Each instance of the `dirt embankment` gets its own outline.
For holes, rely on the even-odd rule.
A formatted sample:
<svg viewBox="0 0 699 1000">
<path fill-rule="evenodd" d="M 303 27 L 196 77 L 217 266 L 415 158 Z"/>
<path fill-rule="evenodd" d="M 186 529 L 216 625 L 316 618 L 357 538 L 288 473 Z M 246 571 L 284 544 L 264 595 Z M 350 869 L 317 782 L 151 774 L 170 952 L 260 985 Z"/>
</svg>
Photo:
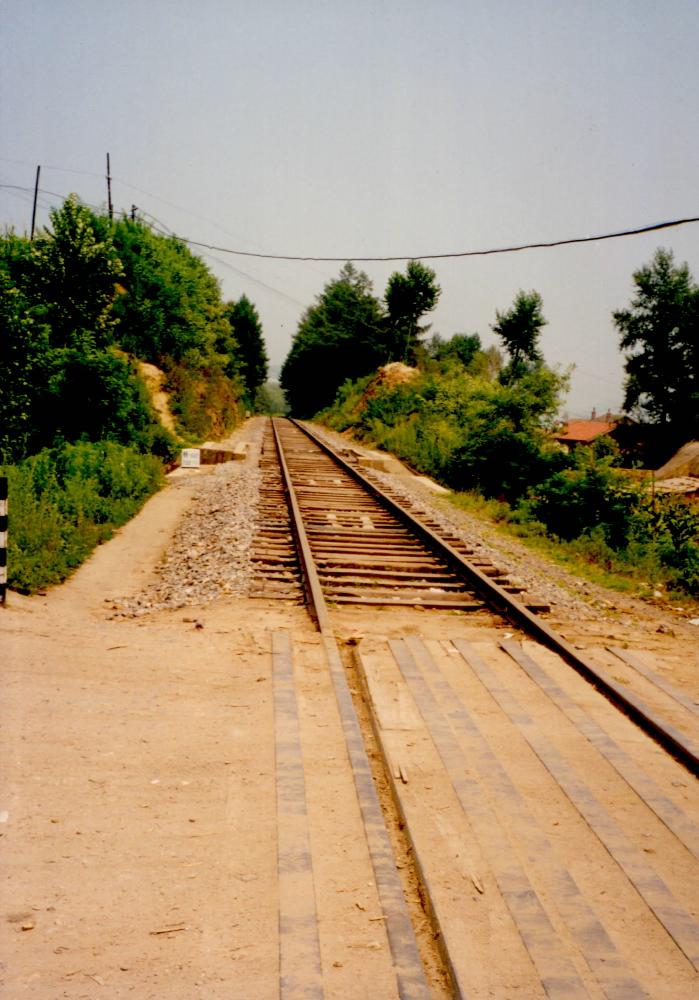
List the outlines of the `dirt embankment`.
<svg viewBox="0 0 699 1000">
<path fill-rule="evenodd" d="M 138 364 L 139 371 L 145 382 L 150 394 L 153 405 L 163 426 L 171 432 L 175 432 L 175 422 L 169 406 L 169 394 L 163 389 L 165 376 L 164 372 L 152 364 L 140 360 Z"/>
</svg>

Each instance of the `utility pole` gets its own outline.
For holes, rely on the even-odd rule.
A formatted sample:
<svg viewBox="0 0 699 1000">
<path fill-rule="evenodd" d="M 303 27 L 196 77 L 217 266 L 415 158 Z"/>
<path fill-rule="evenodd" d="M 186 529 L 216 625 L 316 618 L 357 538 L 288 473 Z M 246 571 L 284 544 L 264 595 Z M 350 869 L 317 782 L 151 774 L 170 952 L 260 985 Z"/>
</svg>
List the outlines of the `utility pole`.
<svg viewBox="0 0 699 1000">
<path fill-rule="evenodd" d="M 36 213 L 38 192 L 39 185 L 40 171 L 41 168 L 39 164 L 37 167 L 36 174 L 33 204 L 30 241 L 33 239 L 35 228 Z"/>
<path fill-rule="evenodd" d="M 108 209 L 108 213 L 110 221 L 113 221 L 113 209 L 111 189 L 110 159 L 110 154 L 106 153 L 107 167 L 107 177 Z"/>
</svg>

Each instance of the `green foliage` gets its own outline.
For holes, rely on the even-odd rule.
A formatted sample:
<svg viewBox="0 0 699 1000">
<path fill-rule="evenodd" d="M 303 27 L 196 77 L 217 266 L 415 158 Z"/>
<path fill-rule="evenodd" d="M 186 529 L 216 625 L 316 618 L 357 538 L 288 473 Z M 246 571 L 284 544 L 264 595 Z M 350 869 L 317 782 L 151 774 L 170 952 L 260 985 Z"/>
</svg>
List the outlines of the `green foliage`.
<svg viewBox="0 0 699 1000">
<path fill-rule="evenodd" d="M 64 579 L 86 558 L 96 545 L 110 537 L 115 528 L 125 523 L 162 484 L 162 468 L 158 460 L 111 442 L 83 443 L 44 450 L 16 465 L 1 468 L 0 473 L 8 477 L 10 521 L 8 536 L 8 583 L 14 589 L 28 594 Z"/>
<path fill-rule="evenodd" d="M 0 237 L 0 462 L 7 463 L 11 494 L 11 585 L 28 592 L 64 578 L 117 525 L 122 524 L 160 484 L 161 460 L 171 461 L 179 442 L 158 420 L 133 355 L 162 365 L 174 398 L 171 405 L 183 433 L 196 440 L 223 435 L 240 417 L 243 386 L 237 372 L 242 364 L 240 349 L 224 311 L 218 284 L 206 266 L 176 239 L 156 236 L 141 224 L 124 219 L 116 223 L 95 214 L 72 196 L 51 215 L 51 226 L 32 243 L 9 232 Z M 257 387 L 264 348 L 259 337 L 256 361 L 247 360 L 251 387 Z M 254 307 L 244 298 L 246 316 L 255 317 Z"/>
<path fill-rule="evenodd" d="M 34 317 L 24 294 L 13 282 L 8 269 L 3 269 L 4 260 L 0 259 L 0 462 L 7 462 L 32 450 L 39 434 L 36 416 L 42 405 L 42 399 L 47 392 L 48 375 L 49 327 Z M 0 250 L 9 242 L 0 240 Z"/>
<path fill-rule="evenodd" d="M 560 395 L 566 384 L 566 378 L 542 366 L 523 375 L 515 385 L 474 378 L 471 392 L 462 400 L 458 414 L 459 424 L 464 428 L 463 441 L 452 455 L 447 472 L 448 483 L 458 489 L 477 489 L 487 496 L 514 500 L 523 495 L 531 484 L 537 482 L 562 460 L 560 451 L 552 446 L 547 432 L 557 411 Z"/>
<path fill-rule="evenodd" d="M 112 341 L 114 321 L 111 305 L 115 295 L 115 285 L 122 272 L 122 267 L 110 235 L 101 232 L 94 214 L 77 200 L 77 196 L 71 195 L 60 208 L 50 212 L 52 230 L 44 231 L 32 244 L 26 281 L 31 283 L 33 297 L 43 306 L 45 319 L 51 329 L 51 342 L 54 347 L 104 346 Z"/>
<path fill-rule="evenodd" d="M 421 375 L 407 383 L 391 386 L 373 385 L 369 379 L 343 387 L 333 408 L 322 416 L 336 429 L 352 428 L 360 435 L 397 454 L 416 468 L 457 489 L 479 489 L 487 495 L 516 498 L 561 459 L 561 453 L 549 444 L 545 430 L 553 420 L 566 378 L 543 367 L 524 376 L 516 387 L 471 374 L 459 364 L 448 366 L 443 373 Z"/>
<path fill-rule="evenodd" d="M 466 368 L 470 368 L 474 363 L 477 357 L 482 351 L 481 341 L 478 334 L 460 334 L 456 333 L 449 340 L 445 340 L 437 334 L 432 337 L 427 347 L 428 356 L 442 363 L 457 361 Z"/>
<path fill-rule="evenodd" d="M 218 283 L 205 264 L 175 237 L 165 237 L 153 233 L 142 223 L 123 218 L 114 225 L 113 241 L 123 263 L 124 273 L 121 292 L 114 303 L 114 316 L 119 321 L 118 336 L 120 346 L 143 359 L 167 368 L 170 362 L 180 362 L 188 352 L 195 351 L 208 358 L 217 354 L 216 343 L 219 338 L 230 337 L 230 329 L 226 320 Z M 219 367 L 223 368 L 226 358 L 219 359 Z"/>
<path fill-rule="evenodd" d="M 699 595 L 699 512 L 678 498 L 667 496 L 663 496 L 650 502 L 646 499 L 644 510 L 646 517 L 650 522 L 652 535 L 660 564 L 667 571 L 666 576 L 670 586 L 682 589 L 691 594 Z"/>
<path fill-rule="evenodd" d="M 373 294 L 369 278 L 350 263 L 344 266 L 338 278 L 328 284 L 302 318 L 281 372 L 281 383 L 292 413 L 297 416 L 310 416 L 331 404 L 339 388 L 347 379 L 354 380 L 373 371 L 390 360 L 414 360 L 418 350 L 418 339 L 422 331 L 418 321 L 424 313 L 434 308 L 440 293 L 433 271 L 418 261 L 409 261 L 405 275 L 396 272 L 390 277 L 385 295 L 386 309 Z"/>
<path fill-rule="evenodd" d="M 237 360 L 247 399 L 251 405 L 255 405 L 257 394 L 267 378 L 268 360 L 262 333 L 262 327 L 257 310 L 244 294 L 238 301 L 227 305 L 225 313 L 235 339 Z"/>
<path fill-rule="evenodd" d="M 114 304 L 114 311 L 119 321 L 117 332 L 122 348 L 162 367 L 166 374 L 166 387 L 172 393 L 171 408 L 181 434 L 192 440 L 214 438 L 228 432 L 240 418 L 244 408 L 240 403 L 245 389 L 241 377 L 245 362 L 238 338 L 233 330 L 221 297 L 218 283 L 205 264 L 176 238 L 156 235 L 140 222 L 122 219 L 114 227 L 114 242 L 124 263 L 123 290 Z M 246 299 L 248 316 L 256 315 L 254 308 Z M 260 332 L 259 350 L 264 351 Z"/>
<path fill-rule="evenodd" d="M 53 231 L 47 230 L 32 244 L 9 233 L 0 239 L 0 431 L 0 461 L 15 461 L 57 441 L 102 438 L 134 444 L 145 449 L 155 443 L 164 458 L 174 446 L 160 430 L 145 389 L 133 366 L 113 347 L 114 321 L 111 310 L 116 278 L 122 274 L 110 237 L 98 219 L 73 196 L 51 215 Z"/>
<path fill-rule="evenodd" d="M 123 219 L 113 224 L 104 216 L 95 215 L 72 195 L 60 209 L 51 213 L 51 227 L 32 243 L 11 233 L 0 236 L 0 461 L 15 461 L 62 440 L 103 439 L 127 443 L 169 459 L 175 451 L 176 439 L 159 424 L 136 366 L 123 351 L 164 367 L 172 390 L 183 395 L 172 402 L 182 432 L 190 438 L 209 437 L 228 430 L 240 416 L 244 388 L 238 372 L 243 362 L 240 349 L 224 311 L 218 284 L 204 263 L 175 238 L 157 236 L 141 223 Z M 260 338 L 257 344 L 257 360 L 249 365 L 251 385 L 255 385 L 264 348 Z M 243 298 L 247 316 L 255 317 L 254 307 Z"/>
<path fill-rule="evenodd" d="M 628 544 L 632 531 L 632 520 L 629 515 L 638 501 L 638 489 L 613 469 L 611 457 L 598 458 L 593 449 L 582 447 L 574 451 L 568 465 L 542 481 L 530 492 L 527 507 L 535 519 L 543 523 L 552 535 L 568 540 L 590 533 L 599 528 L 600 535 L 611 548 L 621 549 Z"/>
<path fill-rule="evenodd" d="M 540 330 L 547 322 L 542 314 L 543 303 L 540 295 L 535 291 L 525 292 L 520 290 L 516 296 L 512 307 L 505 313 L 496 312 L 496 323 L 490 328 L 500 337 L 509 356 L 509 362 L 500 375 L 505 383 L 516 381 L 533 368 L 541 364 L 543 360 L 539 345 Z"/>
<path fill-rule="evenodd" d="M 699 435 L 699 288 L 693 280 L 686 263 L 676 267 L 672 252 L 658 248 L 651 264 L 634 273 L 636 292 L 629 309 L 613 312 L 614 322 L 620 334 L 620 346 L 626 353 L 625 410 L 653 423 L 663 425 L 672 443 L 683 441 Z"/>
<path fill-rule="evenodd" d="M 138 375 L 134 365 L 112 348 L 107 350 L 67 348 L 53 353 L 51 358 L 52 370 L 49 381 L 51 409 L 43 415 L 48 425 L 46 438 L 52 430 L 55 436 L 72 442 L 79 439 L 116 441 L 126 444 L 143 444 L 150 439 L 156 423 L 146 387 Z"/>
<path fill-rule="evenodd" d="M 389 279 L 385 295 L 387 310 L 387 326 L 389 333 L 389 360 L 401 360 L 405 363 L 413 363 L 416 357 L 415 353 L 421 332 L 419 321 L 424 314 L 434 309 L 441 293 L 441 288 L 437 285 L 435 271 L 418 261 L 412 260 L 407 263 L 405 276 L 396 271 Z"/>
<path fill-rule="evenodd" d="M 347 379 L 354 379 L 373 370 L 388 358 L 384 340 L 383 314 L 380 304 L 373 294 L 368 277 L 349 263 L 343 267 L 338 278 L 328 283 L 314 305 L 304 313 L 281 371 L 281 384 L 292 412 L 298 416 L 310 416 L 331 403 L 340 385 Z"/>
<path fill-rule="evenodd" d="M 655 497 L 617 468 L 620 455 L 614 443 L 598 442 L 567 455 L 553 443 L 549 433 L 566 378 L 540 365 L 522 373 L 517 383 L 503 384 L 498 378 L 475 374 L 477 354 L 469 370 L 452 358 L 444 358 L 442 367 L 415 377 L 411 382 L 390 386 L 370 376 L 342 386 L 332 407 L 320 417 L 336 430 L 352 430 L 357 436 L 393 452 L 415 468 L 464 493 L 458 494 L 459 503 L 486 515 L 537 547 L 550 546 L 559 558 L 621 575 L 626 581 L 636 577 L 695 595 L 699 590 L 699 512 L 671 498 Z"/>
<path fill-rule="evenodd" d="M 288 412 L 288 406 L 283 392 L 279 384 L 275 381 L 269 381 L 259 388 L 257 396 L 257 406 L 260 413 L 271 415 L 286 415 Z"/>
</svg>

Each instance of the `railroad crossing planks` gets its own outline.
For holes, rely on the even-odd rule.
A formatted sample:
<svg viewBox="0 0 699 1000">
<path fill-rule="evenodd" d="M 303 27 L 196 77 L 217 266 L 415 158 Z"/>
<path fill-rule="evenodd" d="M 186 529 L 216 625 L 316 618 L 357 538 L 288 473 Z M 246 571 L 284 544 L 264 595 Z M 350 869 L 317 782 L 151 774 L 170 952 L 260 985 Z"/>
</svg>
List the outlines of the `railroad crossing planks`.
<svg viewBox="0 0 699 1000">
<path fill-rule="evenodd" d="M 402 891 L 359 731 L 352 719 L 352 704 L 341 664 L 333 662 L 333 653 L 321 641 L 297 643 L 287 630 L 276 630 L 270 634 L 274 707 L 275 773 L 277 816 L 280 1000 L 317 1000 L 322 997 L 373 996 L 409 1000 L 428 1000 L 429 993 L 407 915 L 403 912 Z M 405 924 L 398 944 L 390 938 L 402 919 Z"/>
<path fill-rule="evenodd" d="M 532 642 L 527 644 L 528 672 L 516 661 L 524 652 L 510 640 L 507 652 L 494 642 L 426 641 L 413 636 L 386 642 L 377 639 L 362 642 L 356 657 L 364 679 L 397 805 L 404 818 L 459 993 L 470 996 L 570 998 L 588 996 L 630 1000 L 646 996 L 687 1000 L 695 995 L 698 931 L 694 912 L 699 891 L 699 871 L 687 844 L 693 844 L 689 804 L 699 803 L 692 779 L 558 659 Z M 628 749 L 635 769 L 649 772 L 635 787 L 611 765 Z M 559 699 L 551 702 L 533 665 L 549 674 Z M 679 838 L 657 814 L 660 798 L 673 815 Z M 578 705 L 573 719 L 565 715 L 573 699 Z M 652 791 L 652 782 L 663 786 L 663 795 Z"/>
</svg>

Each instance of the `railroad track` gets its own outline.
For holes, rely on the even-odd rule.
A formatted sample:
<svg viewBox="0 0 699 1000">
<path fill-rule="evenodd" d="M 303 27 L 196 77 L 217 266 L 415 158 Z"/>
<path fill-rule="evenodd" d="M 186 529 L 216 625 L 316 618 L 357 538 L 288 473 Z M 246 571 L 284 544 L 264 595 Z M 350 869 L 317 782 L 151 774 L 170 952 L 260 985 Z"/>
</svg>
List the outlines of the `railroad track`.
<svg viewBox="0 0 699 1000">
<path fill-rule="evenodd" d="M 468 561 L 473 554 L 454 536 L 440 537 L 437 525 L 424 515 L 418 518 L 306 429 L 287 421 L 274 421 L 265 440 L 262 510 L 269 513 L 253 556 L 260 573 L 257 593 L 306 601 L 318 625 L 344 733 L 401 998 L 429 997 L 404 896 L 405 885 L 393 864 L 383 816 L 394 813 L 449 977 L 449 995 L 545 996 L 559 1000 L 582 998 L 694 997 L 699 969 L 699 930 L 695 918 L 699 829 L 692 811 L 699 756 L 693 736 L 699 706 L 645 663 L 621 649 L 603 650 L 595 661 L 554 633 L 533 610 L 536 603 L 507 592 L 507 578 L 495 567 Z M 431 637 L 427 616 L 420 616 L 420 633 L 388 639 L 367 637 L 356 648 L 340 648 L 332 618 L 353 607 L 378 615 L 380 607 L 431 609 L 439 623 Z M 481 949 L 487 971 L 475 972 L 463 934 L 481 935 L 483 918 L 503 935 Z M 658 954 L 651 961 L 635 953 L 617 906 L 604 897 L 609 884 L 636 930 Z M 279 712 L 287 711 L 294 671 L 288 650 Z M 312 851 L 302 842 L 309 859 L 305 897 L 312 912 Z M 319 990 L 321 958 L 316 951 L 310 983 Z M 300 982 L 294 942 L 288 943 L 288 960 Z M 376 793 L 383 781 L 390 789 L 389 801 Z M 301 744 L 293 767 L 304 770 Z M 592 862 L 578 862 L 573 843 Z M 370 760 L 368 739 L 378 751 Z M 295 811 L 289 828 L 298 832 Z"/>
<path fill-rule="evenodd" d="M 289 421 L 277 421 L 267 429 L 263 444 L 263 485 L 260 536 L 251 556 L 257 569 L 255 596 L 297 597 L 292 580 L 297 572 L 296 582 L 302 580 L 295 541 L 298 537 L 287 504 L 290 483 L 297 503 L 297 515 L 310 545 L 310 554 L 326 603 L 336 604 L 405 606 L 469 612 L 484 610 L 496 597 L 504 607 L 507 595 L 523 591 L 504 572 L 466 546 L 456 535 L 438 534 L 438 525 L 424 514 L 419 521 L 390 494 L 300 426 Z M 532 611 L 548 610 L 546 603 L 526 597 L 523 603 Z M 278 455 L 282 454 L 288 482 L 285 491 Z M 277 461 L 272 455 L 275 442 L 277 449 Z"/>
</svg>

